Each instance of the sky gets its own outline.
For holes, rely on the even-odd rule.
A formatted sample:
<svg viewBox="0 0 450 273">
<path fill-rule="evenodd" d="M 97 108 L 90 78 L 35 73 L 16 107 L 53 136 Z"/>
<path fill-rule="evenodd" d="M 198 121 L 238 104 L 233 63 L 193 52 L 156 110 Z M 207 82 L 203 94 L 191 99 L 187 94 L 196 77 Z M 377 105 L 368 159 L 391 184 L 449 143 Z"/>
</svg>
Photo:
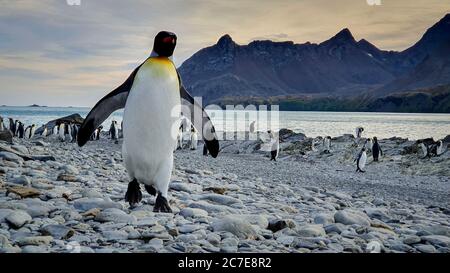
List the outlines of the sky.
<svg viewBox="0 0 450 273">
<path fill-rule="evenodd" d="M 92 106 L 102 97 L 124 81 L 135 67 L 148 57 L 151 51 L 154 36 L 161 30 L 173 31 L 179 37 L 173 60 L 177 66 L 202 48 L 215 44 L 222 35 L 229 34 L 237 44 L 247 44 L 254 40 L 269 39 L 279 41 L 286 41 L 319 43 L 330 38 L 344 28 L 349 28 L 357 40 L 365 38 L 381 49 L 399 51 L 408 48 L 420 39 L 426 30 L 450 12 L 450 0 L 444 0 L 228 0 L 21 0 L 0 0 L 0 105 L 26 105 L 35 104 L 51 106 Z M 78 1 L 81 5 L 70 5 Z"/>
</svg>

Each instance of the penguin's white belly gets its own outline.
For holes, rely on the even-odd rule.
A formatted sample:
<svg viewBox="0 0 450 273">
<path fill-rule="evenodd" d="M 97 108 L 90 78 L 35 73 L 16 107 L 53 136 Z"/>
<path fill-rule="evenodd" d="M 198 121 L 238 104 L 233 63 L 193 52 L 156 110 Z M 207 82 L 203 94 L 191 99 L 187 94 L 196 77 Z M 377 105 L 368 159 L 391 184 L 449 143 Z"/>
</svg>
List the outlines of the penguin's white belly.
<svg viewBox="0 0 450 273">
<path fill-rule="evenodd" d="M 141 68 L 136 76 L 125 107 L 123 122 L 123 131 L 124 135 L 123 150 L 124 162 L 131 179 L 136 179 L 141 183 L 149 185 L 154 185 L 161 182 L 157 181 L 162 175 L 161 170 L 167 169 L 168 164 L 171 172 L 173 157 L 173 151 L 175 147 L 179 125 L 180 105 L 180 96 L 178 79 L 175 68 L 171 62 L 171 67 L 162 61 L 155 61 L 148 61 Z"/>
<path fill-rule="evenodd" d="M 362 154 L 359 160 L 358 165 L 361 170 L 363 170 L 366 164 L 367 157 L 366 153 L 362 153 Z"/>
<path fill-rule="evenodd" d="M 191 136 L 191 149 L 197 149 L 198 137 L 196 133 L 193 133 Z"/>
</svg>

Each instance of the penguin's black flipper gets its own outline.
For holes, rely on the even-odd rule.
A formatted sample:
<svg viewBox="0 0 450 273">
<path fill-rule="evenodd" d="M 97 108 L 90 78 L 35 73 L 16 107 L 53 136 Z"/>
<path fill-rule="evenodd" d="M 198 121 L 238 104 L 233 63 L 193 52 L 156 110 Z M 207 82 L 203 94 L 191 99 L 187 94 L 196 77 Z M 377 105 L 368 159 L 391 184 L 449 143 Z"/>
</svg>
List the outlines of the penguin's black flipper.
<svg viewBox="0 0 450 273">
<path fill-rule="evenodd" d="M 89 139 L 94 131 L 115 111 L 124 108 L 135 77 L 139 69 L 143 65 L 141 64 L 135 69 L 125 82 L 110 93 L 101 99 L 92 109 L 87 116 L 80 128 L 78 132 L 77 142 L 80 147 L 86 144 Z"/>
<path fill-rule="evenodd" d="M 196 101 L 194 99 L 183 86 L 180 80 L 180 95 L 184 106 L 187 106 L 190 111 L 187 115 L 191 122 L 197 130 L 202 136 L 208 150 L 212 157 L 216 158 L 219 152 L 219 142 L 216 134 L 215 129 L 208 115 L 202 106 Z M 199 114 L 195 115 L 197 113 L 202 113 L 201 116 Z"/>
</svg>

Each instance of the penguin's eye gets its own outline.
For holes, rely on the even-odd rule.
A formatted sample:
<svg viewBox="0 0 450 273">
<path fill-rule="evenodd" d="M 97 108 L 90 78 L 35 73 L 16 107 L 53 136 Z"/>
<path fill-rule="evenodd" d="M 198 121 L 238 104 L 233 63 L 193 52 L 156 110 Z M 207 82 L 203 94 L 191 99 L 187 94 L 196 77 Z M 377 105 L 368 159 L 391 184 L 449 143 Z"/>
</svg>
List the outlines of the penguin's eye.
<svg viewBox="0 0 450 273">
<path fill-rule="evenodd" d="M 170 44 L 171 42 L 171 44 L 175 43 L 175 39 L 171 37 L 166 37 L 164 38 L 163 39 L 163 43 Z"/>
</svg>

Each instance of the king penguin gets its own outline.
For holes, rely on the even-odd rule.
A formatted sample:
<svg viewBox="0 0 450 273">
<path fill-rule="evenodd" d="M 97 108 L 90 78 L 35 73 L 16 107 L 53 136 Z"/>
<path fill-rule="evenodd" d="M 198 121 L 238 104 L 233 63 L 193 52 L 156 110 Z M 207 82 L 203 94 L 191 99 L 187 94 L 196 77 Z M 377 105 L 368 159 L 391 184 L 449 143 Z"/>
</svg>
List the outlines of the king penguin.
<svg viewBox="0 0 450 273">
<path fill-rule="evenodd" d="M 194 127 L 191 125 L 190 142 L 190 149 L 192 150 L 196 150 L 197 148 L 198 140 L 198 136 L 196 131 Z"/>
<path fill-rule="evenodd" d="M 210 119 L 202 107 L 187 91 L 183 86 L 180 77 L 172 60 L 172 56 L 176 45 L 177 38 L 175 34 L 167 31 L 161 31 L 155 36 L 153 50 L 149 58 L 136 68 L 124 83 L 100 100 L 89 113 L 80 128 L 78 135 L 78 146 L 83 146 L 89 139 L 94 130 L 101 124 L 116 110 L 125 108 L 123 118 L 123 131 L 124 139 L 122 149 L 123 158 L 130 180 L 124 199 L 132 206 L 142 201 L 142 194 L 140 190 L 140 184 L 144 184 L 146 191 L 153 195 L 157 195 L 154 208 L 154 212 L 171 212 L 167 197 L 173 164 L 173 152 L 176 146 L 177 133 L 180 126 L 180 116 L 181 110 L 188 116 L 203 138 L 210 153 L 213 157 L 217 157 L 219 150 L 219 142 Z M 142 124 L 147 124 L 143 128 Z"/>
<path fill-rule="evenodd" d="M 24 136 L 25 139 L 27 139 L 31 138 L 31 134 L 32 128 L 31 126 L 27 126 L 25 129 Z"/>
<path fill-rule="evenodd" d="M 366 150 L 367 149 L 363 148 L 362 149 L 358 156 L 356 160 L 356 163 L 357 167 L 356 172 L 360 172 L 362 173 L 366 172 L 364 170 L 366 164 L 367 158 Z"/>
</svg>

